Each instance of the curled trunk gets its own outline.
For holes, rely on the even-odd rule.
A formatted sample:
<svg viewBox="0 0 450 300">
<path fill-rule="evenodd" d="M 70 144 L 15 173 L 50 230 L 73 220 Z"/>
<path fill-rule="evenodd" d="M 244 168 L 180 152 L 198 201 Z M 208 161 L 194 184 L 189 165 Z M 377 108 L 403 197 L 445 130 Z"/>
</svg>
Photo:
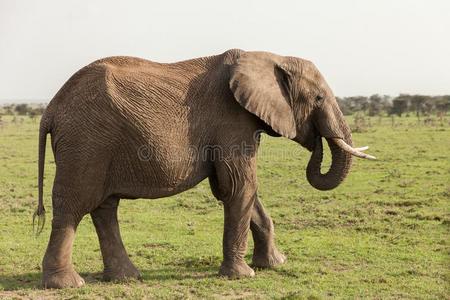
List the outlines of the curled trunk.
<svg viewBox="0 0 450 300">
<path fill-rule="evenodd" d="M 310 184 L 315 188 L 319 190 L 330 190 L 338 186 L 346 177 L 350 169 L 352 161 L 352 155 L 342 149 L 331 140 L 333 139 L 327 138 L 327 142 L 330 148 L 332 156 L 332 163 L 329 170 L 324 174 L 320 173 L 323 156 L 323 147 L 321 138 L 319 136 L 307 167 L 307 178 Z M 351 135 L 348 132 L 345 136 L 344 140 L 348 145 L 352 145 Z"/>
</svg>

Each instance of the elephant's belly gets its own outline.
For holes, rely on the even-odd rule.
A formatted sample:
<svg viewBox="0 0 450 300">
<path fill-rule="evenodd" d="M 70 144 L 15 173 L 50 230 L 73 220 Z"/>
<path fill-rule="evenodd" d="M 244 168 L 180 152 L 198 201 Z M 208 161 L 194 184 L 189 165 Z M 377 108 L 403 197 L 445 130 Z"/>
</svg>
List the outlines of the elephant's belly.
<svg viewBox="0 0 450 300">
<path fill-rule="evenodd" d="M 131 199 L 143 198 L 148 199 L 154 199 L 172 196 L 190 189 L 192 188 L 209 176 L 202 176 L 189 181 L 175 186 L 135 186 L 121 186 L 114 188 L 110 194 L 118 195 L 120 198 Z"/>
<path fill-rule="evenodd" d="M 152 199 L 170 196 L 183 192 L 195 186 L 209 176 L 213 169 L 211 164 L 207 162 L 193 161 L 189 158 L 183 159 L 182 156 L 177 159 L 169 160 L 158 160 L 140 161 L 132 165 L 119 167 L 121 171 L 112 172 L 118 175 L 112 182 L 110 194 L 114 194 L 124 198 L 134 199 L 137 198 L 145 198 Z"/>
</svg>

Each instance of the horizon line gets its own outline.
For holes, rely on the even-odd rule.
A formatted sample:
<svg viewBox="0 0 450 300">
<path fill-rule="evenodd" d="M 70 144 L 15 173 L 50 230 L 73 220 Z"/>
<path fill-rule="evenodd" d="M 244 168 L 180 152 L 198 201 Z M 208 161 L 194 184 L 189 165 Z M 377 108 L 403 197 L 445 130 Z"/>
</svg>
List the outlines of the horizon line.
<svg viewBox="0 0 450 300">
<path fill-rule="evenodd" d="M 0 98 L 0 104 L 6 104 L 25 103 L 29 103 L 42 104 L 50 102 L 53 98 L 54 97 L 46 99 L 40 98 L 16 98 L 14 99 Z M 429 96 L 433 97 L 446 96 L 450 95 L 450 91 L 448 94 L 432 94 L 412 93 L 400 93 L 396 94 L 398 95 L 382 94 L 378 93 L 367 95 L 358 94 L 349 96 L 334 96 L 337 98 L 363 97 L 368 97 L 373 96 L 373 95 L 386 96 L 393 98 L 394 98 L 401 95 L 406 95 L 415 96 L 413 95 Z"/>
</svg>

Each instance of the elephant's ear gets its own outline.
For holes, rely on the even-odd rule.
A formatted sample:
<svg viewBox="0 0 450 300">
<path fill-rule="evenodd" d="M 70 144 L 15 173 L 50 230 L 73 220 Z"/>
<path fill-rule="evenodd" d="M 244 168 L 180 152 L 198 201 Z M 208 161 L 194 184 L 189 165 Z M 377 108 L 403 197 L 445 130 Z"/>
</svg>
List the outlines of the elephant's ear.
<svg viewBox="0 0 450 300">
<path fill-rule="evenodd" d="M 287 89 L 289 86 L 289 71 L 285 68 L 281 62 L 281 58 L 270 53 L 260 52 L 246 52 L 241 54 L 236 63 L 231 66 L 230 87 L 237 102 L 250 112 L 256 115 L 273 129 L 277 133 L 283 136 L 291 139 L 296 136 L 296 126 L 293 112 L 289 103 L 290 101 Z"/>
</svg>

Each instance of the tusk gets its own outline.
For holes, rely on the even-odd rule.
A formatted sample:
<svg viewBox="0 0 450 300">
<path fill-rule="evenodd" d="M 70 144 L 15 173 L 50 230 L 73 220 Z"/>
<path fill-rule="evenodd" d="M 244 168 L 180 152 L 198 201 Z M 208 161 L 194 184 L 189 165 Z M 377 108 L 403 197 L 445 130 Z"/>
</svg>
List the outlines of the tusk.
<svg viewBox="0 0 450 300">
<path fill-rule="evenodd" d="M 359 148 L 354 148 L 347 144 L 343 139 L 337 138 L 332 138 L 333 142 L 337 145 L 343 150 L 357 157 L 373 160 L 374 160 L 377 158 L 373 156 L 368 154 L 363 153 L 362 151 L 366 150 L 369 148 L 367 146 Z"/>
<path fill-rule="evenodd" d="M 360 151 L 364 151 L 370 148 L 368 147 L 370 146 L 363 146 L 365 147 L 353 148 L 356 150 Z"/>
</svg>

